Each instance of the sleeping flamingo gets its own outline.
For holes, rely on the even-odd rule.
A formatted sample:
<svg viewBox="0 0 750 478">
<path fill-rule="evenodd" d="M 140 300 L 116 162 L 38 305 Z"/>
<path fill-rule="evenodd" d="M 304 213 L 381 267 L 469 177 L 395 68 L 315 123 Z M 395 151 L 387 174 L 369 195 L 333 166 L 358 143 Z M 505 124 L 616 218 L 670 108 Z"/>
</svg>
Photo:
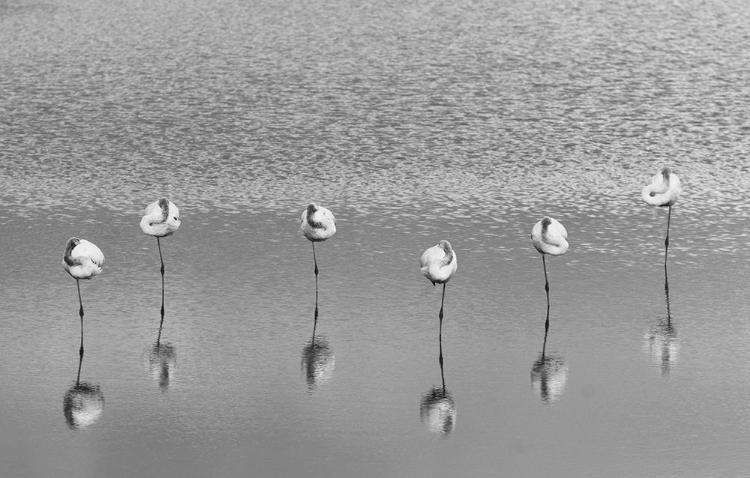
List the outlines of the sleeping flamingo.
<svg viewBox="0 0 750 478">
<path fill-rule="evenodd" d="M 439 312 L 440 326 L 440 337 L 442 332 L 443 309 L 446 284 L 456 272 L 457 268 L 457 256 L 450 243 L 446 240 L 441 240 L 438 244 L 424 251 L 420 259 L 420 266 L 422 274 L 435 285 L 439 283 L 443 285 L 440 314 Z"/>
<path fill-rule="evenodd" d="M 302 213 L 300 227 L 305 237 L 312 242 L 313 255 L 314 259 L 314 270 L 316 281 L 316 311 L 317 313 L 318 293 L 318 275 L 319 271 L 315 253 L 315 243 L 324 241 L 333 236 L 336 232 L 336 220 L 330 210 L 315 203 L 310 203 Z"/>
<path fill-rule="evenodd" d="M 82 357 L 84 353 L 83 338 L 83 323 L 84 311 L 82 303 L 80 288 L 80 280 L 85 279 L 89 280 L 100 273 L 104 264 L 105 259 L 101 250 L 94 244 L 84 239 L 73 237 L 68 240 L 66 246 L 62 263 L 64 269 L 76 280 L 80 307 L 79 312 L 81 327 L 81 343 L 78 356 Z"/>
<path fill-rule="evenodd" d="M 144 215 L 140 223 L 140 227 L 145 234 L 156 237 L 160 258 L 161 265 L 162 287 L 161 320 L 163 324 L 164 314 L 164 278 L 165 268 L 160 243 L 160 238 L 172 235 L 179 227 L 181 223 L 179 217 L 179 210 L 173 203 L 166 198 L 162 198 L 148 205 Z"/>
<path fill-rule="evenodd" d="M 671 208 L 677 201 L 681 192 L 681 183 L 679 177 L 671 171 L 670 167 L 665 167 L 653 177 L 650 184 L 643 188 L 642 193 L 642 197 L 645 202 L 651 205 L 659 207 L 668 207 L 668 218 L 667 231 L 665 241 L 665 269 L 667 262 L 667 255 L 669 243 L 669 230 L 671 219 Z"/>
<path fill-rule="evenodd" d="M 569 246 L 567 240 L 567 232 L 563 225 L 555 219 L 545 216 L 543 219 L 535 224 L 532 229 L 531 236 L 532 242 L 537 251 L 542 254 L 545 279 L 545 289 L 547 297 L 547 318 L 545 324 L 545 332 L 549 327 L 549 285 L 546 268 L 546 263 L 545 256 L 548 254 L 555 256 L 562 255 L 568 250 Z"/>
</svg>

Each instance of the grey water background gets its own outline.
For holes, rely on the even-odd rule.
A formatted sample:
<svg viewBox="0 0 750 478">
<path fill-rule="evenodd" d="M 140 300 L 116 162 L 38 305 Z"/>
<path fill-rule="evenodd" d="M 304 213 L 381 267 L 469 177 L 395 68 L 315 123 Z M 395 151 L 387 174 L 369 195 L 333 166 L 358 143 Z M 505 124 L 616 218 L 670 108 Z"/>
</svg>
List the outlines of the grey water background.
<svg viewBox="0 0 750 478">
<path fill-rule="evenodd" d="M 0 475 L 19 477 L 324 476 L 357 477 L 495 476 L 732 477 L 746 474 L 750 442 L 748 280 L 750 51 L 747 47 L 750 6 L 744 2 L 715 0 L 345 1 L 0 1 L 0 260 L 6 273 L 0 276 Z M 86 427 L 71 426 L 62 399 L 77 379 L 79 332 L 75 283 L 60 267 L 65 241 L 75 235 L 96 243 L 107 257 L 103 274 L 82 284 L 86 348 L 80 379 L 99 387 L 105 405 Z M 182 228 L 162 243 L 166 268 L 166 316 L 158 350 L 160 283 L 157 244 L 137 227 L 146 204 L 166 195 L 181 208 Z M 546 367 L 539 367 L 546 307 L 541 259 L 528 240 L 532 225 L 549 214 L 567 226 L 571 248 L 566 255 L 549 259 L 551 305 Z M 441 293 L 419 274 L 418 256 L 441 239 L 450 240 L 458 254 L 459 270 L 447 287 L 440 368 L 437 317 Z M 667 292 L 662 254 L 667 211 L 643 204 L 639 190 L 666 164 L 683 179 L 683 195 L 673 210 Z M 329 207 L 338 219 L 338 234 L 316 248 L 320 268 L 319 313 L 313 342 L 315 291 L 311 247 L 298 230 L 301 211 L 312 200 Z M 431 400 L 444 384 L 451 403 Z"/>
</svg>

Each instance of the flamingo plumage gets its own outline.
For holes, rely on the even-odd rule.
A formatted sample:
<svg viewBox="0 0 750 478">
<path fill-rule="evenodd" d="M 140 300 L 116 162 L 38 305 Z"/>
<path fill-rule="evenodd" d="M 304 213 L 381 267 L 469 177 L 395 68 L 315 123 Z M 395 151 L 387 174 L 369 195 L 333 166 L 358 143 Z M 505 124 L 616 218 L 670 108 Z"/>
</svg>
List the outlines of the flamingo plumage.
<svg viewBox="0 0 750 478">
<path fill-rule="evenodd" d="M 319 271 L 316 258 L 315 249 L 315 243 L 324 241 L 332 237 L 336 232 L 336 219 L 330 210 L 315 203 L 310 203 L 302 213 L 300 228 L 304 236 L 312 243 L 312 247 L 314 260 L 314 272 L 316 280 L 316 312 L 317 314 L 318 292 L 318 277 Z"/>
<path fill-rule="evenodd" d="M 181 224 L 179 217 L 179 210 L 176 205 L 166 198 L 163 197 L 158 200 L 148 205 L 145 210 L 145 213 L 140 223 L 140 227 L 145 234 L 156 237 L 160 257 L 162 285 L 162 294 L 161 317 L 160 332 L 164 317 L 164 280 L 165 268 L 160 243 L 160 238 L 169 236 L 175 233 Z"/>
<path fill-rule="evenodd" d="M 669 231 L 671 219 L 671 208 L 677 201 L 681 193 L 681 183 L 677 174 L 673 173 L 669 167 L 664 167 L 661 172 L 653 176 L 650 184 L 642 189 L 642 198 L 647 204 L 658 207 L 668 207 L 668 221 L 665 242 L 665 269 L 667 264 L 667 257 L 669 242 Z"/>
<path fill-rule="evenodd" d="M 82 303 L 80 288 L 80 279 L 89 280 L 101 273 L 105 259 L 101 250 L 94 244 L 84 239 L 73 237 L 67 241 L 62 264 L 65 271 L 76 280 L 79 302 L 79 311 L 81 330 L 81 343 L 79 351 L 80 358 L 84 355 L 83 336 L 83 325 L 84 309 Z"/>
<path fill-rule="evenodd" d="M 532 229 L 531 236 L 532 242 L 537 251 L 542 255 L 545 278 L 545 288 L 547 299 L 547 318 L 545 324 L 545 337 L 549 327 L 549 283 L 546 268 L 546 262 L 545 257 L 547 254 L 557 256 L 564 254 L 569 249 L 569 244 L 567 241 L 567 232 L 564 226 L 558 221 L 550 217 L 546 216 L 534 225 Z"/>
<path fill-rule="evenodd" d="M 443 288 L 441 302 L 441 307 L 439 315 L 440 323 L 440 337 L 442 330 L 443 310 L 446 284 L 452 277 L 457 270 L 457 255 L 450 243 L 446 240 L 441 240 L 438 244 L 425 250 L 420 259 L 420 268 L 421 272 L 426 278 L 432 282 L 433 286 L 437 284 L 443 284 Z"/>
</svg>

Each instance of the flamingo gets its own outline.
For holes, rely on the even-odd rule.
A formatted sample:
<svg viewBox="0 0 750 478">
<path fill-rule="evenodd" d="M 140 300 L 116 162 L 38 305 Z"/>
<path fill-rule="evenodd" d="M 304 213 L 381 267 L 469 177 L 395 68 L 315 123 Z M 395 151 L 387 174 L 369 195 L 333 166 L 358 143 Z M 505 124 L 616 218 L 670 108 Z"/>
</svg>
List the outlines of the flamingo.
<svg viewBox="0 0 750 478">
<path fill-rule="evenodd" d="M 420 264 L 421 272 L 426 278 L 432 282 L 433 286 L 437 284 L 443 284 L 441 307 L 439 315 L 440 323 L 440 338 L 442 334 L 443 309 L 446 284 L 456 272 L 457 268 L 457 256 L 450 243 L 446 240 L 441 240 L 438 244 L 424 251 L 420 259 Z"/>
<path fill-rule="evenodd" d="M 179 227 L 181 223 L 179 217 L 179 210 L 174 204 L 166 198 L 162 198 L 150 204 L 146 207 L 145 214 L 140 223 L 140 227 L 145 234 L 156 237 L 160 258 L 161 265 L 162 287 L 161 321 L 163 324 L 164 314 L 164 279 L 165 269 L 160 244 L 160 238 L 172 235 Z"/>
<path fill-rule="evenodd" d="M 545 216 L 543 219 L 535 224 L 532 229 L 531 236 L 532 242 L 537 251 L 542 254 L 545 277 L 545 288 L 547 299 L 547 318 L 545 324 L 545 337 L 549 327 L 549 285 L 546 268 L 546 263 L 545 256 L 548 254 L 555 256 L 562 255 L 568 250 L 569 246 L 567 240 L 567 232 L 563 225 L 555 219 Z"/>
<path fill-rule="evenodd" d="M 63 267 L 76 281 L 80 308 L 79 312 L 81 328 L 81 343 L 78 356 L 83 357 L 84 352 L 83 339 L 83 325 L 84 309 L 82 303 L 80 288 L 80 279 L 90 280 L 95 276 L 102 272 L 102 268 L 105 260 L 103 253 L 96 245 L 84 239 L 80 239 L 76 237 L 72 237 L 67 242 L 62 263 Z"/>
<path fill-rule="evenodd" d="M 668 218 L 667 231 L 665 241 L 665 269 L 667 264 L 667 255 L 669 243 L 669 230 L 671 219 L 671 208 L 677 201 L 681 192 L 681 185 L 679 177 L 671 171 L 670 167 L 664 167 L 661 172 L 656 174 L 652 179 L 650 184 L 643 188 L 642 193 L 642 199 L 649 205 L 660 207 L 668 207 Z"/>
<path fill-rule="evenodd" d="M 315 243 L 324 241 L 333 236 L 336 232 L 336 219 L 330 210 L 315 203 L 310 203 L 302 213 L 300 227 L 305 237 L 312 242 L 313 255 L 314 259 L 314 270 L 316 281 L 316 316 L 317 314 L 318 292 L 318 276 L 319 272 L 315 252 Z"/>
</svg>

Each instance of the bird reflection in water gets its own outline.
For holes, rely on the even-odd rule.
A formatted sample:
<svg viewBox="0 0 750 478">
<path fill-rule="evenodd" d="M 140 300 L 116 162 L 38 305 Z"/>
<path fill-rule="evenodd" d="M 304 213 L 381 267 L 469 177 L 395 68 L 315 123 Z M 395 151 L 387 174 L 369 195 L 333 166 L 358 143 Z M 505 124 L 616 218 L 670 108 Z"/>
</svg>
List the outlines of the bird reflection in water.
<svg viewBox="0 0 750 478">
<path fill-rule="evenodd" d="M 546 349 L 548 334 L 548 326 L 546 326 L 544 338 L 543 347 L 538 359 L 534 362 L 531 372 L 531 384 L 533 389 L 537 393 L 544 404 L 550 404 L 558 400 L 564 393 L 568 377 L 568 366 L 564 359 L 561 355 L 554 353 L 547 353 Z M 547 310 L 547 318 L 545 323 L 549 325 L 549 307 Z"/>
<path fill-rule="evenodd" d="M 167 342 L 162 342 L 162 323 L 160 326 L 156 342 L 154 343 L 149 352 L 149 371 L 154 378 L 158 380 L 159 386 L 162 392 L 167 392 L 176 367 L 176 347 Z"/>
<path fill-rule="evenodd" d="M 644 347 L 648 349 L 655 361 L 660 364 L 662 375 L 668 375 L 672 366 L 674 366 L 677 360 L 679 349 L 679 344 L 676 331 L 672 323 L 671 317 L 669 287 L 666 264 L 665 265 L 665 284 L 664 286 L 667 312 L 666 317 L 660 317 L 648 330 L 644 338 Z"/>
<path fill-rule="evenodd" d="M 453 432 L 455 428 L 457 411 L 455 402 L 445 385 L 444 364 L 442 349 L 442 340 L 439 338 L 440 350 L 439 361 L 441 372 L 442 387 L 433 387 L 426 393 L 422 397 L 420 405 L 420 419 L 428 431 L 442 438 L 446 437 Z"/>
<path fill-rule="evenodd" d="M 152 376 L 156 379 L 162 392 L 167 392 L 169 388 L 171 379 L 173 378 L 176 364 L 176 350 L 173 344 L 157 342 L 153 346 L 149 354 L 149 370 Z"/>
<path fill-rule="evenodd" d="M 80 354 L 78 371 L 75 383 L 67 391 L 64 396 L 63 403 L 63 409 L 65 420 L 70 429 L 83 429 L 97 422 L 103 413 L 104 405 L 104 397 L 99 385 L 80 380 L 83 356 Z"/>
<path fill-rule="evenodd" d="M 335 367 L 335 354 L 325 338 L 321 336 L 316 336 L 316 332 L 318 317 L 318 308 L 316 303 L 313 332 L 311 338 L 305 345 L 302 351 L 301 358 L 301 369 L 305 376 L 308 387 L 308 392 L 311 393 L 321 384 L 329 380 L 333 375 Z"/>
</svg>

